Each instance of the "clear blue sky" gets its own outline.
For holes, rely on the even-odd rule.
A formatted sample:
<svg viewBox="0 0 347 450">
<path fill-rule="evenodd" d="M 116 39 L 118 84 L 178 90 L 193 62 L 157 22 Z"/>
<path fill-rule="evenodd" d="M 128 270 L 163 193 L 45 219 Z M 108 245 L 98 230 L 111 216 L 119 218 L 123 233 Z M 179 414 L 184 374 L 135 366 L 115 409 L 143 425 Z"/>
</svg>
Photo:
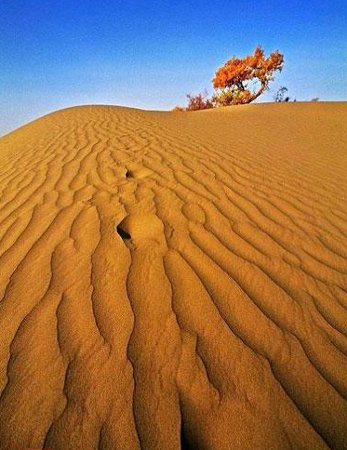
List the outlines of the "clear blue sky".
<svg viewBox="0 0 347 450">
<path fill-rule="evenodd" d="M 317 96 L 322 100 L 347 100 L 347 0 L 260 0 L 256 1 L 184 0 L 148 0 L 144 1 L 120 0 L 0 0 L 0 135 L 48 112 L 72 105 L 102 103 L 131 106 L 148 109 L 169 109 L 177 104 L 186 104 L 185 93 L 196 93 L 206 88 L 211 92 L 211 80 L 216 69 L 234 54 L 241 57 L 252 52 L 256 44 L 261 44 L 267 53 L 278 48 L 285 56 L 285 66 L 261 101 L 271 101 L 274 92 L 281 84 L 288 87 L 290 96 L 303 101 Z"/>
</svg>

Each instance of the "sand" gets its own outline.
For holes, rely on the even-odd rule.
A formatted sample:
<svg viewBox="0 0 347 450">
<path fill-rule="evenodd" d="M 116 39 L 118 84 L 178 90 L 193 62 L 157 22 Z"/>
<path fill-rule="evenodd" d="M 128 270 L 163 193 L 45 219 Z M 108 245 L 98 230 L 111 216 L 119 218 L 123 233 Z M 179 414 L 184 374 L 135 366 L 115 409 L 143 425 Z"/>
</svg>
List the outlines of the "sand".
<svg viewBox="0 0 347 450">
<path fill-rule="evenodd" d="M 347 449 L 347 103 L 294 103 L 249 105 L 195 113 L 153 112 L 109 106 L 86 106 L 57 111 L 0 138 L 0 449 L 49 448 L 56 450 L 125 449 L 233 449 Z"/>
</svg>

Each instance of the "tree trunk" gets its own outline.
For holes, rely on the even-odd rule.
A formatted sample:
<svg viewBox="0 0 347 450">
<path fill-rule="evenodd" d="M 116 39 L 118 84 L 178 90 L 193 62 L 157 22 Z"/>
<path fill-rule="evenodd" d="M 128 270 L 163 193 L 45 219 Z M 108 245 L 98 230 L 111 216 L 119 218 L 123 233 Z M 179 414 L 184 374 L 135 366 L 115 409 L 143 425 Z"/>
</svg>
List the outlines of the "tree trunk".
<svg viewBox="0 0 347 450">
<path fill-rule="evenodd" d="M 250 97 L 249 101 L 245 102 L 247 103 L 250 103 L 260 96 L 264 91 L 266 89 L 267 85 L 263 83 L 259 89 L 258 92 L 257 92 Z"/>
</svg>

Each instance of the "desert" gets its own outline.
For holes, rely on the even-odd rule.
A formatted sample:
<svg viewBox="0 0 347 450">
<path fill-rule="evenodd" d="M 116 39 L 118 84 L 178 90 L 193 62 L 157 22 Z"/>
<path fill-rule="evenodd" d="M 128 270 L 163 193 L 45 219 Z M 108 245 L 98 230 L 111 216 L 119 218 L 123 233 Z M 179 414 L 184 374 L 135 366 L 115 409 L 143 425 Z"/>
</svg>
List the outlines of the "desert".
<svg viewBox="0 0 347 450">
<path fill-rule="evenodd" d="M 82 106 L 60 110 L 34 121 L 0 138 L 0 449 L 122 449 L 212 449 L 347 449 L 347 198 L 347 102 L 290 102 L 246 105 L 194 112 L 159 112 L 113 106 Z"/>
</svg>

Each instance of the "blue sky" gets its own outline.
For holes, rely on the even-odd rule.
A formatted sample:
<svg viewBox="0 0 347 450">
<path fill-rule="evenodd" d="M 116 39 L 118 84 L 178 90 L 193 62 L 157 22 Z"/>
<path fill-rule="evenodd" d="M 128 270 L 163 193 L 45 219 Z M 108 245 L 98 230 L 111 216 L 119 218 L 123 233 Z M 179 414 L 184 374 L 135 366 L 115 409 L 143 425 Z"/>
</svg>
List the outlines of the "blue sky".
<svg viewBox="0 0 347 450">
<path fill-rule="evenodd" d="M 212 93 L 211 80 L 216 69 L 234 54 L 241 57 L 251 53 L 257 44 L 261 44 L 267 53 L 278 48 L 285 56 L 285 66 L 260 101 L 271 101 L 275 91 L 282 85 L 287 86 L 289 95 L 298 100 L 307 100 L 317 96 L 322 100 L 347 100 L 347 2 L 343 0 L 280 0 L 236 1 L 148 0 L 144 1 L 84 0 L 0 0 L 0 135 L 50 111 L 77 104 L 112 104 L 164 110 L 186 102 L 185 93 L 197 93 L 206 88 Z"/>
</svg>

